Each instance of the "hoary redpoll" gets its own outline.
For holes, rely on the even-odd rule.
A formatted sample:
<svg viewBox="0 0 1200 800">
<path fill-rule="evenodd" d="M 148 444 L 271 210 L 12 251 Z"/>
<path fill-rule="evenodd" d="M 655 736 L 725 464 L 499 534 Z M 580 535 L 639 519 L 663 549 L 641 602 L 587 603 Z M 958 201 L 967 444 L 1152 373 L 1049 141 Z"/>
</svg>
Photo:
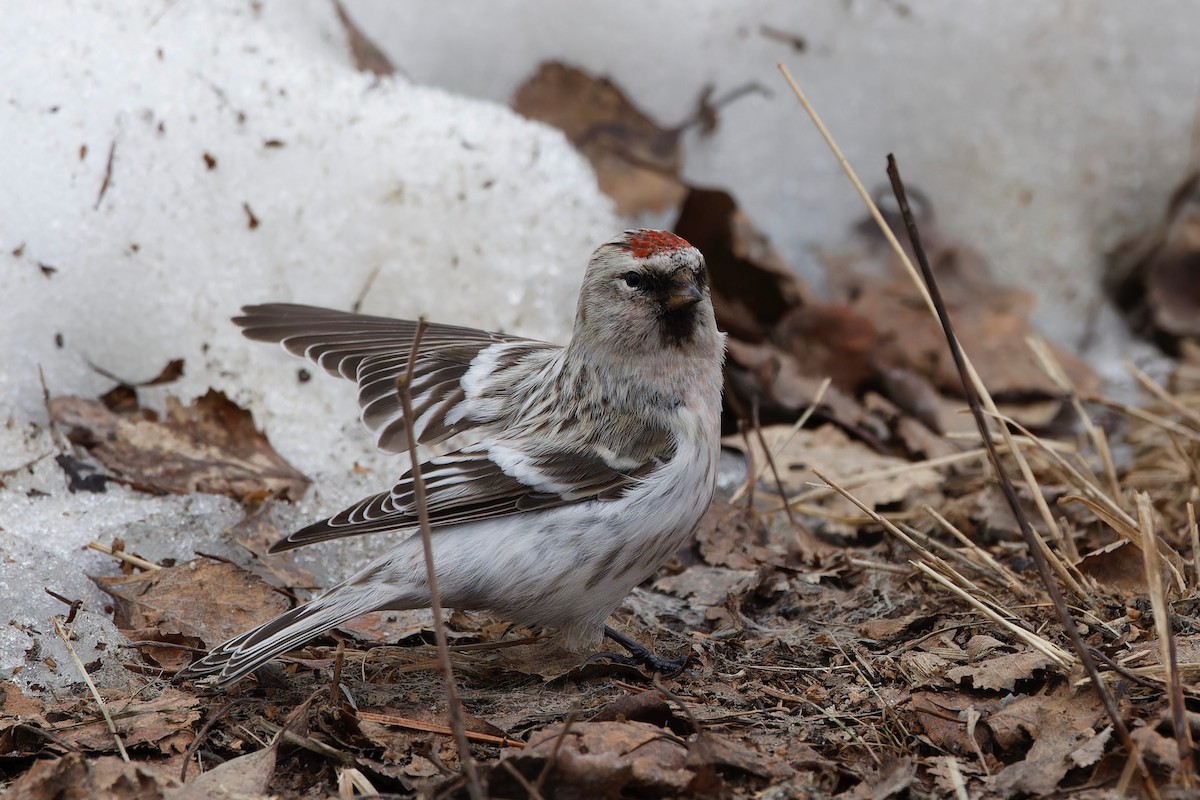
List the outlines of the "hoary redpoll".
<svg viewBox="0 0 1200 800">
<path fill-rule="evenodd" d="M 422 463 L 437 584 L 443 605 L 463 609 L 489 609 L 519 623 L 556 628 L 573 650 L 597 645 L 606 633 L 645 658 L 647 652 L 605 626 L 605 620 L 622 600 L 686 542 L 713 498 L 718 462 L 724 335 L 717 330 L 703 258 L 697 250 L 672 233 L 634 229 L 612 239 L 595 250 L 584 277 L 572 339 L 566 347 L 468 328 L 431 324 L 425 328 L 411 373 L 412 425 L 418 444 L 431 445 L 461 434 L 474 444 Z M 183 679 L 214 675 L 223 686 L 353 617 L 372 611 L 419 608 L 431 603 L 410 473 L 390 489 L 290 535 L 271 549 L 276 552 L 324 540 L 382 531 L 399 535 L 395 546 L 354 575 L 314 599 L 218 646 L 181 673 Z M 404 380 L 417 323 L 297 305 L 248 305 L 235 321 L 251 339 L 281 343 L 284 348 L 358 384 L 362 420 L 384 451 L 406 452 L 408 443 L 397 380 Z"/>
</svg>

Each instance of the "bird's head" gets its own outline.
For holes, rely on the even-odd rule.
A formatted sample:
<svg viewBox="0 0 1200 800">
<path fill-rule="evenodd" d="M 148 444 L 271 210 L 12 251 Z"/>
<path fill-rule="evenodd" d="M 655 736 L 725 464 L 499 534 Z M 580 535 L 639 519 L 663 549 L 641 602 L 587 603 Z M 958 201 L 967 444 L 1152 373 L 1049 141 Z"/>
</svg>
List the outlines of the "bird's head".
<svg viewBox="0 0 1200 800">
<path fill-rule="evenodd" d="M 665 348 L 707 349 L 714 340 L 719 344 L 704 259 L 700 252 L 686 241 L 672 233 L 655 230 L 629 230 L 601 245 L 592 256 L 584 280 L 575 328 L 575 339 L 583 337 L 592 344 L 631 353 L 661 350 Z"/>
</svg>

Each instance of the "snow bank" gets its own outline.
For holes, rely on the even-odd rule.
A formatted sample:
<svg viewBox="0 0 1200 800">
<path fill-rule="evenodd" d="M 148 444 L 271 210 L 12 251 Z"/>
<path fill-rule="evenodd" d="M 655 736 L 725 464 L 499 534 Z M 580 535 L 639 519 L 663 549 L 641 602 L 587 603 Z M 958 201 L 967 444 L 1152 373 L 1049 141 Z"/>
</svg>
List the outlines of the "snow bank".
<svg viewBox="0 0 1200 800">
<path fill-rule="evenodd" d="M 246 302 L 293 301 L 348 308 L 361 296 L 364 312 L 436 319 L 560 340 L 569 332 L 579 280 L 590 249 L 621 227 L 587 166 L 557 133 L 520 119 L 501 106 L 356 72 L 348 57 L 344 33 L 328 1 L 163 3 L 163 2 L 9 4 L 0 43 L 1 143 L 0 260 L 6 308 L 0 319 L 0 623 L 0 673 L 33 686 L 77 680 L 47 618 L 66 609 L 42 587 L 86 600 L 77 645 L 85 662 L 95 659 L 97 641 L 114 641 L 100 596 L 82 575 L 112 574 L 112 560 L 81 548 L 88 541 L 124 537 L 129 549 L 150 558 L 188 558 L 194 549 L 233 553 L 222 532 L 242 515 L 231 501 L 211 496 L 156 498 L 111 486 L 105 495 L 68 494 L 45 423 L 38 369 L 52 393 L 93 396 L 112 386 L 92 365 L 131 382 L 150 379 L 171 359 L 184 358 L 186 376 L 162 390 L 142 390 L 143 402 L 160 406 L 165 390 L 188 399 L 216 386 L 250 409 L 282 455 L 315 480 L 303 502 L 275 510 L 276 522 L 287 529 L 386 486 L 402 465 L 375 452 L 356 421 L 352 387 L 319 374 L 301 384 L 296 361 L 274 348 L 246 341 L 227 320 Z M 367 539 L 310 550 L 305 563 L 326 578 L 339 576 L 384 541 Z M 111 664 L 116 647 L 99 653 Z"/>
<path fill-rule="evenodd" d="M 1148 349 L 1134 346 L 1104 299 L 1097 279 L 1105 254 L 1118 241 L 1158 220 L 1172 191 L 1195 165 L 1196 98 L 1200 93 L 1199 3 L 1171 0 L 1149 6 L 1119 1 L 1014 3 L 1003 0 L 823 3 L 767 0 L 751 3 L 619 0 L 588 5 L 585 25 L 575 4 L 544 0 L 473 4 L 415 4 L 381 0 L 344 0 L 348 12 L 413 79 L 473 96 L 506 101 L 542 60 L 559 59 L 614 78 L 632 100 L 665 125 L 677 125 L 694 113 L 696 97 L 707 83 L 719 94 L 756 82 L 770 93 L 751 95 L 728 107 L 711 137 L 692 129 L 685 137 L 685 178 L 699 185 L 727 187 L 794 266 L 818 286 L 821 280 L 820 251 L 842 248 L 851 225 L 864 216 L 862 204 L 775 69 L 780 60 L 789 66 L 868 187 L 886 187 L 884 155 L 894 151 L 907 182 L 926 191 L 946 232 L 979 248 L 1002 278 L 1039 294 L 1034 322 L 1062 344 L 1082 349 L 1107 377 L 1123 374 L 1119 359 Z"/>
</svg>

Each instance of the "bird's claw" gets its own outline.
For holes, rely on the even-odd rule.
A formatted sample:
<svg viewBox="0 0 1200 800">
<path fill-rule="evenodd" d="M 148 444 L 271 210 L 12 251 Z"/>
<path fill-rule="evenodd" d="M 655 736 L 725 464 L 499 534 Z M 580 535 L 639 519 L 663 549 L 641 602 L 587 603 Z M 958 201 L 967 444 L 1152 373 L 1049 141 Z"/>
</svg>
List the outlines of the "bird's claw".
<svg viewBox="0 0 1200 800">
<path fill-rule="evenodd" d="M 589 656 L 581 666 L 585 666 L 598 659 L 603 658 L 615 663 L 636 668 L 643 668 L 666 677 L 674 677 L 685 670 L 690 660 L 690 654 L 674 659 L 662 658 L 641 644 L 606 626 L 604 635 L 614 641 L 627 651 L 628 655 L 610 651 L 602 651 Z"/>
</svg>

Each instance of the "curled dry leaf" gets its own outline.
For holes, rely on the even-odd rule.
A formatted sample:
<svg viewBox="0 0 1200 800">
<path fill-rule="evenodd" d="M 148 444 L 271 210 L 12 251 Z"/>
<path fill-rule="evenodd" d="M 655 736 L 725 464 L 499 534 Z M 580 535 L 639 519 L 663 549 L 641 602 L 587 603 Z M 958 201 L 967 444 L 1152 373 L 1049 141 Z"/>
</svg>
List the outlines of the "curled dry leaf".
<svg viewBox="0 0 1200 800">
<path fill-rule="evenodd" d="M 123 577 L 97 579 L 98 586 L 114 598 L 115 623 L 132 638 L 207 648 L 272 617 L 288 608 L 288 602 L 270 586 L 248 571 L 229 563 L 200 559 L 176 566 Z M 189 652 L 177 648 L 145 646 L 143 651 L 164 667 L 178 669 L 190 662 Z"/>
<path fill-rule="evenodd" d="M 5 796 L 17 800 L 86 800 L 90 798 L 110 798 L 114 800 L 164 800 L 172 788 L 178 787 L 178 781 L 150 764 L 125 762 L 119 756 L 88 757 L 81 753 L 70 753 L 60 758 L 36 762 L 29 770 L 7 787 Z"/>
<path fill-rule="evenodd" d="M 1174 190 L 1163 219 L 1153 228 L 1120 243 L 1110 255 L 1106 277 L 1109 291 L 1117 305 L 1125 312 L 1133 328 L 1173 349 L 1179 347 L 1181 339 L 1200 340 L 1200 172 L 1193 172 Z"/>
<path fill-rule="evenodd" d="M 167 800 L 201 800 L 258 797 L 266 794 L 276 768 L 278 741 L 266 747 L 226 761 L 207 771 L 197 775 L 181 788 L 172 789 L 167 795 Z"/>
<path fill-rule="evenodd" d="M 793 308 L 814 302 L 814 296 L 805 283 L 797 277 L 771 245 L 767 237 L 754 226 L 728 192 L 706 189 L 690 189 L 674 227 L 675 232 L 699 249 L 704 254 L 711 281 L 714 309 L 721 328 L 735 338 L 756 343 L 767 339 L 781 319 Z"/>
<path fill-rule="evenodd" d="M 1019 795 L 1046 796 L 1052 793 L 1070 770 L 1093 757 L 1094 751 L 1102 749 L 1111 732 L 1106 729 L 1098 732 L 1093 728 L 1097 718 L 1092 702 L 1081 702 L 1086 714 L 1068 710 L 1061 705 L 1067 698 L 1058 695 L 1051 697 L 1025 699 L 1033 702 L 1024 704 L 1023 713 L 1032 715 L 1028 724 L 1022 724 L 1023 731 L 1034 739 L 1033 745 L 1022 760 L 1009 764 L 988 780 L 992 789 L 1004 796 Z M 994 729 L 996 720 L 1013 706 L 1009 706 L 995 715 L 989 723 Z"/>
<path fill-rule="evenodd" d="M 150 700 L 108 697 L 109 710 L 126 749 L 151 746 L 163 754 L 182 753 L 193 740 L 192 725 L 201 718 L 198 698 L 168 686 L 156 697 Z M 89 702 L 71 714 L 79 721 L 70 723 L 58 722 L 55 735 L 81 749 L 94 752 L 110 752 L 116 750 L 116 743 L 104 720 L 96 710 L 94 705 Z"/>
<path fill-rule="evenodd" d="M 275 452 L 264 435 L 255 428 L 251 414 L 231 402 L 223 393 L 212 390 L 186 407 L 173 397 L 167 397 L 167 418 L 160 422 L 144 412 L 133 415 L 116 414 L 99 402 L 73 397 L 57 397 L 49 403 L 53 421 L 65 429 L 72 442 L 86 449 L 107 468 L 140 489 L 181 494 L 199 491 L 227 495 L 241 501 L 273 495 L 295 499 L 303 495 L 310 481 Z"/>
<path fill-rule="evenodd" d="M 1043 654 L 1033 650 L 1027 650 L 1022 652 L 988 656 L 979 663 L 956 667 L 947 671 L 946 676 L 949 680 L 963 684 L 968 684 L 977 689 L 997 691 L 1013 691 L 1018 681 L 1032 681 L 1036 679 L 1036 674 L 1045 670 L 1054 664 L 1053 660 Z"/>
<path fill-rule="evenodd" d="M 614 200 L 620 213 L 627 215 L 661 211 L 678 204 L 687 191 L 678 176 L 682 161 L 679 138 L 681 129 L 664 129 L 629 101 L 619 87 L 607 78 L 598 78 L 580 69 L 558 62 L 547 62 L 515 92 L 510 106 L 519 114 L 562 130 L 569 140 L 592 164 L 601 190 Z"/>
</svg>

